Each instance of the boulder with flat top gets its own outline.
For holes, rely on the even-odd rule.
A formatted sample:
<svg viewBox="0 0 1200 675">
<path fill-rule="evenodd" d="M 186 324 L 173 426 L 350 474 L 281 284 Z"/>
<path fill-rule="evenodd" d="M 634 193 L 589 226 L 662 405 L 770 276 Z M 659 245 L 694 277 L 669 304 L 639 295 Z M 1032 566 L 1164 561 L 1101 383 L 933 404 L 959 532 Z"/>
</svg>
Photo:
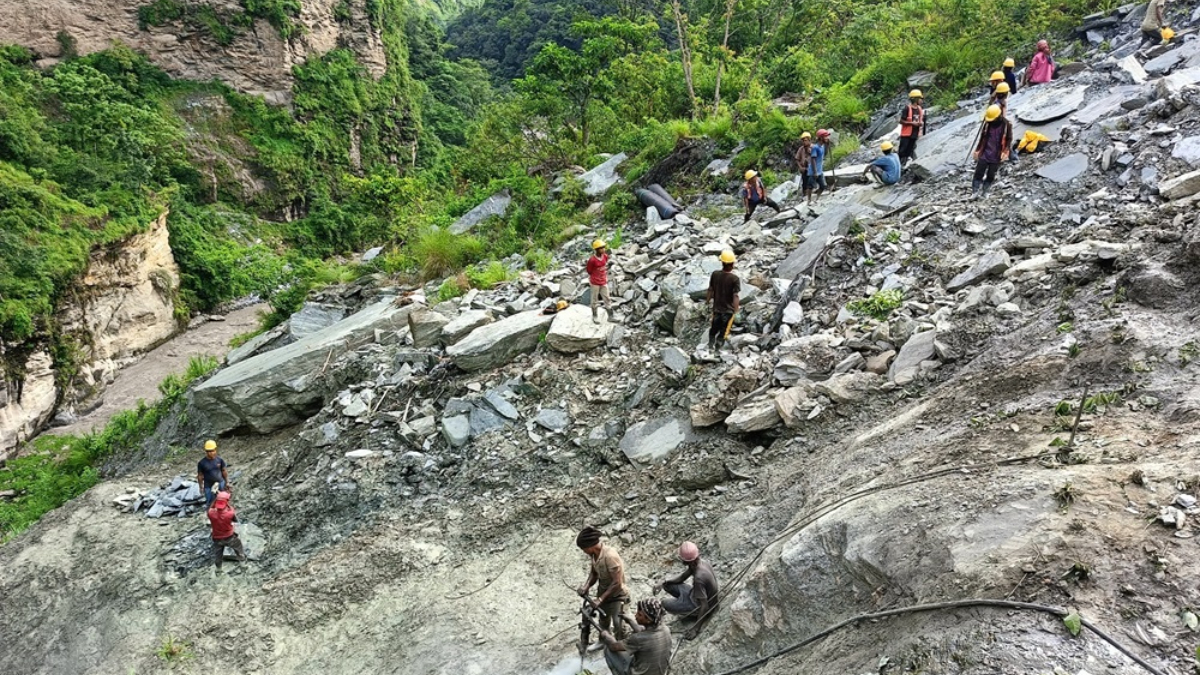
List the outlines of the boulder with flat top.
<svg viewBox="0 0 1200 675">
<path fill-rule="evenodd" d="M 517 314 L 491 324 L 478 328 L 461 341 L 447 348 L 447 354 L 458 367 L 467 371 L 475 371 L 493 368 L 506 364 L 518 355 L 531 352 L 536 348 L 543 333 L 548 330 L 556 315 L 544 315 L 539 309 Z"/>
</svg>

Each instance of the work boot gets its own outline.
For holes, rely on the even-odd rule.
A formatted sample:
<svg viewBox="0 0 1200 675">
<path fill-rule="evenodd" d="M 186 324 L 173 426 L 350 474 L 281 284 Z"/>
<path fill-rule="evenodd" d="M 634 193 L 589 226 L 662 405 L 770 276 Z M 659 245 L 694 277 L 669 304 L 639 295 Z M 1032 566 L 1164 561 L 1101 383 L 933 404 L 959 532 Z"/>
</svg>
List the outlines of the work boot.
<svg viewBox="0 0 1200 675">
<path fill-rule="evenodd" d="M 984 181 L 977 179 L 973 179 L 972 184 L 972 196 L 976 198 L 979 196 L 980 191 Z"/>
<path fill-rule="evenodd" d="M 985 198 L 991 186 L 991 182 L 984 182 L 981 189 L 979 197 L 981 198 Z"/>
</svg>

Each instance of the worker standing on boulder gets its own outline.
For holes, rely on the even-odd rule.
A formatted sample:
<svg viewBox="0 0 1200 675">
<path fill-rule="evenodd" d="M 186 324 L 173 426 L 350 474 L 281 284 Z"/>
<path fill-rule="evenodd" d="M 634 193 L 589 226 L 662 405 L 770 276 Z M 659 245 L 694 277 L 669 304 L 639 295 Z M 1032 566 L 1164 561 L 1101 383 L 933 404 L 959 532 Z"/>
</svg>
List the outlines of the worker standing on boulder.
<svg viewBox="0 0 1200 675">
<path fill-rule="evenodd" d="M 926 133 L 926 127 L 925 112 L 923 106 L 923 93 L 917 89 L 913 89 L 909 94 L 910 101 L 901 114 L 900 121 L 901 128 L 900 135 L 899 158 L 900 165 L 904 166 L 911 160 L 917 158 L 916 151 L 918 139 Z"/>
<path fill-rule="evenodd" d="M 601 543 L 602 531 L 588 525 L 576 537 L 576 544 L 590 559 L 590 571 L 587 581 L 576 590 L 581 597 L 587 597 L 592 585 L 598 585 L 595 603 L 603 613 L 599 623 L 602 631 L 612 630 L 620 640 L 627 633 L 625 623 L 628 619 L 623 617 L 629 599 L 623 562 L 617 550 L 612 546 Z"/>
<path fill-rule="evenodd" d="M 608 285 L 607 272 L 610 261 L 607 251 L 607 245 L 605 241 L 598 239 L 592 243 L 593 254 L 586 261 L 586 269 L 589 276 L 590 298 L 591 311 L 594 323 L 602 323 L 598 311 L 603 301 L 606 319 L 611 307 L 610 291 Z"/>
<path fill-rule="evenodd" d="M 1005 59 L 1002 70 L 1006 82 L 1009 86 L 1011 95 L 1017 93 L 1017 78 L 1014 71 L 1015 65 L 1015 60 L 1011 57 Z"/>
<path fill-rule="evenodd" d="M 764 204 L 778 212 L 782 209 L 767 195 L 763 182 L 755 170 L 747 170 L 744 175 L 745 181 L 741 189 L 741 193 L 746 210 L 743 222 L 748 222 L 759 205 Z"/>
<path fill-rule="evenodd" d="M 213 504 L 216 492 L 225 490 L 228 484 L 227 465 L 224 459 L 217 455 L 217 445 L 215 440 L 207 440 L 204 445 L 205 453 L 205 458 L 199 461 L 197 467 L 197 483 L 201 485 L 205 496 L 205 504 L 206 508 Z"/>
<path fill-rule="evenodd" d="M 237 520 L 236 512 L 230 503 L 231 497 L 230 493 L 222 491 L 217 494 L 214 503 L 207 513 L 211 528 L 212 546 L 212 553 L 217 571 L 221 569 L 223 562 L 225 547 L 233 548 L 239 561 L 245 561 L 247 557 L 242 543 L 236 533 L 234 524 Z"/>
<path fill-rule="evenodd" d="M 708 562 L 700 557 L 699 548 L 692 542 L 686 541 L 678 548 L 678 557 L 685 566 L 683 573 L 677 577 L 667 580 L 655 586 L 654 591 L 664 590 L 673 598 L 663 602 L 663 607 L 666 612 L 687 618 L 700 619 L 707 617 L 717 606 L 719 589 L 714 570 Z M 690 578 L 694 581 L 691 585 L 684 583 Z"/>
<path fill-rule="evenodd" d="M 602 630 L 600 636 L 606 647 L 605 658 L 612 675 L 666 675 L 669 669 L 672 646 L 671 633 L 662 620 L 664 613 L 661 603 L 655 597 L 638 602 L 635 618 L 637 623 L 632 634 L 622 641 L 607 631 Z"/>
<path fill-rule="evenodd" d="M 718 350 L 722 347 L 730 332 L 734 317 L 740 308 L 740 279 L 733 272 L 736 256 L 730 249 L 720 253 L 719 259 L 723 269 L 714 271 L 711 275 L 706 297 L 707 301 L 712 303 L 712 318 L 708 339 L 709 350 Z"/>
<path fill-rule="evenodd" d="M 874 160 L 865 167 L 863 173 L 878 184 L 887 185 L 894 185 L 898 183 L 901 177 L 902 167 L 900 161 L 893 152 L 893 144 L 889 141 L 884 141 L 880 147 L 882 155 Z"/>
<path fill-rule="evenodd" d="M 1037 42 L 1037 50 L 1024 74 L 1023 85 L 1030 86 L 1050 82 L 1054 77 L 1055 65 L 1048 42 L 1044 39 Z"/>
<path fill-rule="evenodd" d="M 1164 15 L 1166 0 L 1150 0 L 1147 6 L 1146 14 L 1141 25 L 1142 38 L 1139 49 L 1147 45 L 1153 46 L 1159 44 L 1163 41 L 1162 31 L 1166 26 Z"/>
<path fill-rule="evenodd" d="M 990 105 L 985 114 L 985 121 L 974 155 L 976 165 L 972 185 L 972 194 L 978 198 L 985 197 L 996 177 L 1000 164 L 1008 159 L 1013 131 L 1012 124 L 1004 116 L 1000 105 Z"/>
</svg>

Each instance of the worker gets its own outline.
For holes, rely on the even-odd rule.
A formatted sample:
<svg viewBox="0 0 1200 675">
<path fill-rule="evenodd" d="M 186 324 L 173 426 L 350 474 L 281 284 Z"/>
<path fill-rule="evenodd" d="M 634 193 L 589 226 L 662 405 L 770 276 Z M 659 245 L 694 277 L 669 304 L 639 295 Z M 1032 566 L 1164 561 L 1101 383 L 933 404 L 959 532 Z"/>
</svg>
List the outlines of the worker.
<svg viewBox="0 0 1200 675">
<path fill-rule="evenodd" d="M 205 505 L 206 509 L 213 504 L 216 492 L 226 490 L 228 483 L 227 464 L 224 459 L 217 455 L 217 443 L 213 440 L 207 440 L 204 445 L 205 455 L 204 459 L 199 460 L 197 467 L 197 483 L 201 485 L 205 496 Z"/>
<path fill-rule="evenodd" d="M 926 127 L 925 112 L 923 106 L 923 93 L 917 89 L 913 89 L 909 94 L 910 101 L 901 114 L 900 123 L 901 128 L 900 135 L 899 160 L 901 167 L 917 157 L 916 148 L 918 139 L 926 133 Z"/>
<path fill-rule="evenodd" d="M 1026 87 L 1049 82 L 1053 79 L 1056 68 L 1048 42 L 1044 39 L 1037 42 L 1037 50 L 1024 74 L 1023 83 Z"/>
<path fill-rule="evenodd" d="M 811 190 L 809 186 L 809 173 L 812 162 L 813 148 L 812 135 L 808 132 L 803 132 L 800 137 L 800 145 L 794 156 L 801 179 L 803 194 L 806 198 L 811 194 Z"/>
<path fill-rule="evenodd" d="M 230 503 L 231 496 L 229 492 L 222 491 L 217 493 L 213 505 L 208 509 L 207 514 L 211 527 L 212 547 L 212 554 L 217 570 L 222 568 L 225 547 L 233 548 L 239 561 L 245 561 L 247 557 L 242 543 L 236 533 L 234 524 L 237 520 L 237 513 Z"/>
<path fill-rule="evenodd" d="M 829 153 L 831 132 L 825 129 L 819 129 L 816 134 L 816 140 L 812 148 L 812 158 L 809 164 L 809 169 L 805 177 L 805 195 L 808 205 L 812 206 L 826 189 L 826 181 L 823 168 L 824 162 Z"/>
<path fill-rule="evenodd" d="M 863 173 L 876 182 L 883 185 L 894 185 L 900 181 L 902 166 L 900 161 L 893 152 L 894 145 L 889 141 L 884 141 L 880 147 L 882 155 L 874 160 L 865 167 Z"/>
<path fill-rule="evenodd" d="M 606 242 L 598 238 L 592 244 L 593 253 L 586 262 L 586 270 L 589 276 L 590 302 L 593 322 L 598 324 L 602 321 L 599 314 L 600 303 L 604 302 L 605 318 L 611 307 L 611 300 L 608 284 L 607 273 L 610 262 Z"/>
<path fill-rule="evenodd" d="M 597 585 L 597 596 L 594 601 L 604 614 L 600 619 L 600 628 L 605 631 L 611 629 L 620 640 L 627 634 L 626 625 L 627 619 L 622 619 L 629 601 L 629 595 L 626 583 L 625 566 L 617 550 L 612 546 L 601 542 L 603 532 L 588 525 L 576 537 L 576 544 L 590 559 L 590 572 L 586 582 L 576 590 L 581 597 L 587 597 L 592 586 Z"/>
<path fill-rule="evenodd" d="M 747 170 L 744 175 L 745 179 L 741 192 L 746 210 L 743 222 L 748 222 L 759 205 L 764 204 L 774 209 L 777 213 L 781 210 L 778 204 L 767 195 L 764 184 L 756 170 Z"/>
<path fill-rule="evenodd" d="M 701 558 L 697 545 L 689 541 L 685 541 L 680 546 L 677 553 L 679 560 L 685 564 L 685 570 L 678 576 L 654 586 L 654 593 L 663 590 L 673 597 L 663 603 L 664 610 L 671 614 L 689 618 L 701 619 L 706 617 L 717 608 L 719 589 L 714 570 L 709 563 Z M 692 584 L 684 583 L 690 578 L 694 580 Z"/>
<path fill-rule="evenodd" d="M 1006 83 L 1009 85 L 1011 94 L 1015 94 L 1017 91 L 1017 78 L 1014 71 L 1015 65 L 1015 60 L 1010 57 L 1005 59 L 1002 71 L 1004 75 Z"/>
<path fill-rule="evenodd" d="M 1163 30 L 1166 26 L 1164 15 L 1166 0 L 1150 0 L 1141 27 L 1142 38 L 1139 49 L 1149 44 L 1151 46 L 1157 45 L 1164 41 Z"/>
<path fill-rule="evenodd" d="M 1007 108 L 1009 96 L 1011 90 L 1007 82 L 999 81 L 993 89 L 989 104 L 999 105 L 1003 111 L 1007 112 Z"/>
<path fill-rule="evenodd" d="M 710 350 L 718 350 L 722 347 L 730 332 L 734 317 L 740 308 L 740 280 L 733 270 L 736 260 L 735 254 L 730 250 L 725 250 L 718 256 L 723 269 L 714 271 L 711 275 L 705 301 L 712 303 L 712 318 L 708 338 L 708 346 Z"/>
<path fill-rule="evenodd" d="M 985 120 L 974 154 L 976 166 L 972 183 L 972 193 L 978 198 L 985 197 L 995 179 L 1001 163 L 1008 160 L 1013 131 L 1012 124 L 1004 116 L 1000 105 L 993 104 L 986 109 Z"/>
<path fill-rule="evenodd" d="M 653 597 L 638 602 L 635 616 L 636 624 L 631 635 L 621 641 L 608 631 L 601 630 L 600 639 L 605 645 L 605 659 L 612 675 L 666 675 L 669 669 L 672 647 L 671 632 L 663 621 L 664 611 L 660 602 Z"/>
<path fill-rule="evenodd" d="M 989 82 L 990 94 L 994 95 L 997 85 L 1005 81 L 1005 77 L 1003 71 L 994 71 L 989 78 Z"/>
</svg>

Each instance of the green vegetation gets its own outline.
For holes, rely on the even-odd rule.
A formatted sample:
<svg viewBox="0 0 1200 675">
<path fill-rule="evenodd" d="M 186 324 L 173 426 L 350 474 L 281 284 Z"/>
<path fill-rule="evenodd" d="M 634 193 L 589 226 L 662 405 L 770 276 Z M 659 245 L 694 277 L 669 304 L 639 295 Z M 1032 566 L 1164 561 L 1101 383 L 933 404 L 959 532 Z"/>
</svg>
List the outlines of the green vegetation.
<svg viewBox="0 0 1200 675">
<path fill-rule="evenodd" d="M 97 466 L 105 459 L 119 453 L 132 451 L 153 433 L 164 416 L 180 401 L 191 383 L 216 369 L 219 363 L 211 357 L 192 358 L 184 374 L 169 376 L 159 384 L 160 399 L 151 405 L 140 400 L 137 408 L 118 414 L 100 431 L 77 437 L 44 435 L 34 441 L 34 451 L 11 460 L 0 471 L 0 491 L 15 490 L 16 498 L 0 502 L 0 542 L 4 542 L 24 530 L 44 514 L 82 493 L 99 481 Z"/>
<path fill-rule="evenodd" d="M 886 320 L 894 310 L 900 307 L 903 301 L 902 291 L 898 289 L 876 292 L 869 298 L 853 301 L 847 304 L 847 309 L 859 316 L 868 316 L 881 321 Z"/>
<path fill-rule="evenodd" d="M 178 22 L 191 29 L 204 31 L 221 45 L 230 45 L 237 35 L 253 27 L 255 19 L 262 19 L 274 27 L 285 40 L 300 35 L 300 27 L 295 21 L 301 10 L 300 0 L 241 0 L 241 10 L 233 12 L 224 11 L 213 4 L 185 2 L 181 0 L 155 0 L 138 8 L 138 20 L 140 28 L 144 30 L 151 26 L 162 26 Z"/>
<path fill-rule="evenodd" d="M 172 635 L 168 634 L 163 639 L 160 645 L 155 651 L 155 655 L 162 660 L 170 663 L 174 663 L 194 659 L 195 654 L 191 644 Z"/>
</svg>

